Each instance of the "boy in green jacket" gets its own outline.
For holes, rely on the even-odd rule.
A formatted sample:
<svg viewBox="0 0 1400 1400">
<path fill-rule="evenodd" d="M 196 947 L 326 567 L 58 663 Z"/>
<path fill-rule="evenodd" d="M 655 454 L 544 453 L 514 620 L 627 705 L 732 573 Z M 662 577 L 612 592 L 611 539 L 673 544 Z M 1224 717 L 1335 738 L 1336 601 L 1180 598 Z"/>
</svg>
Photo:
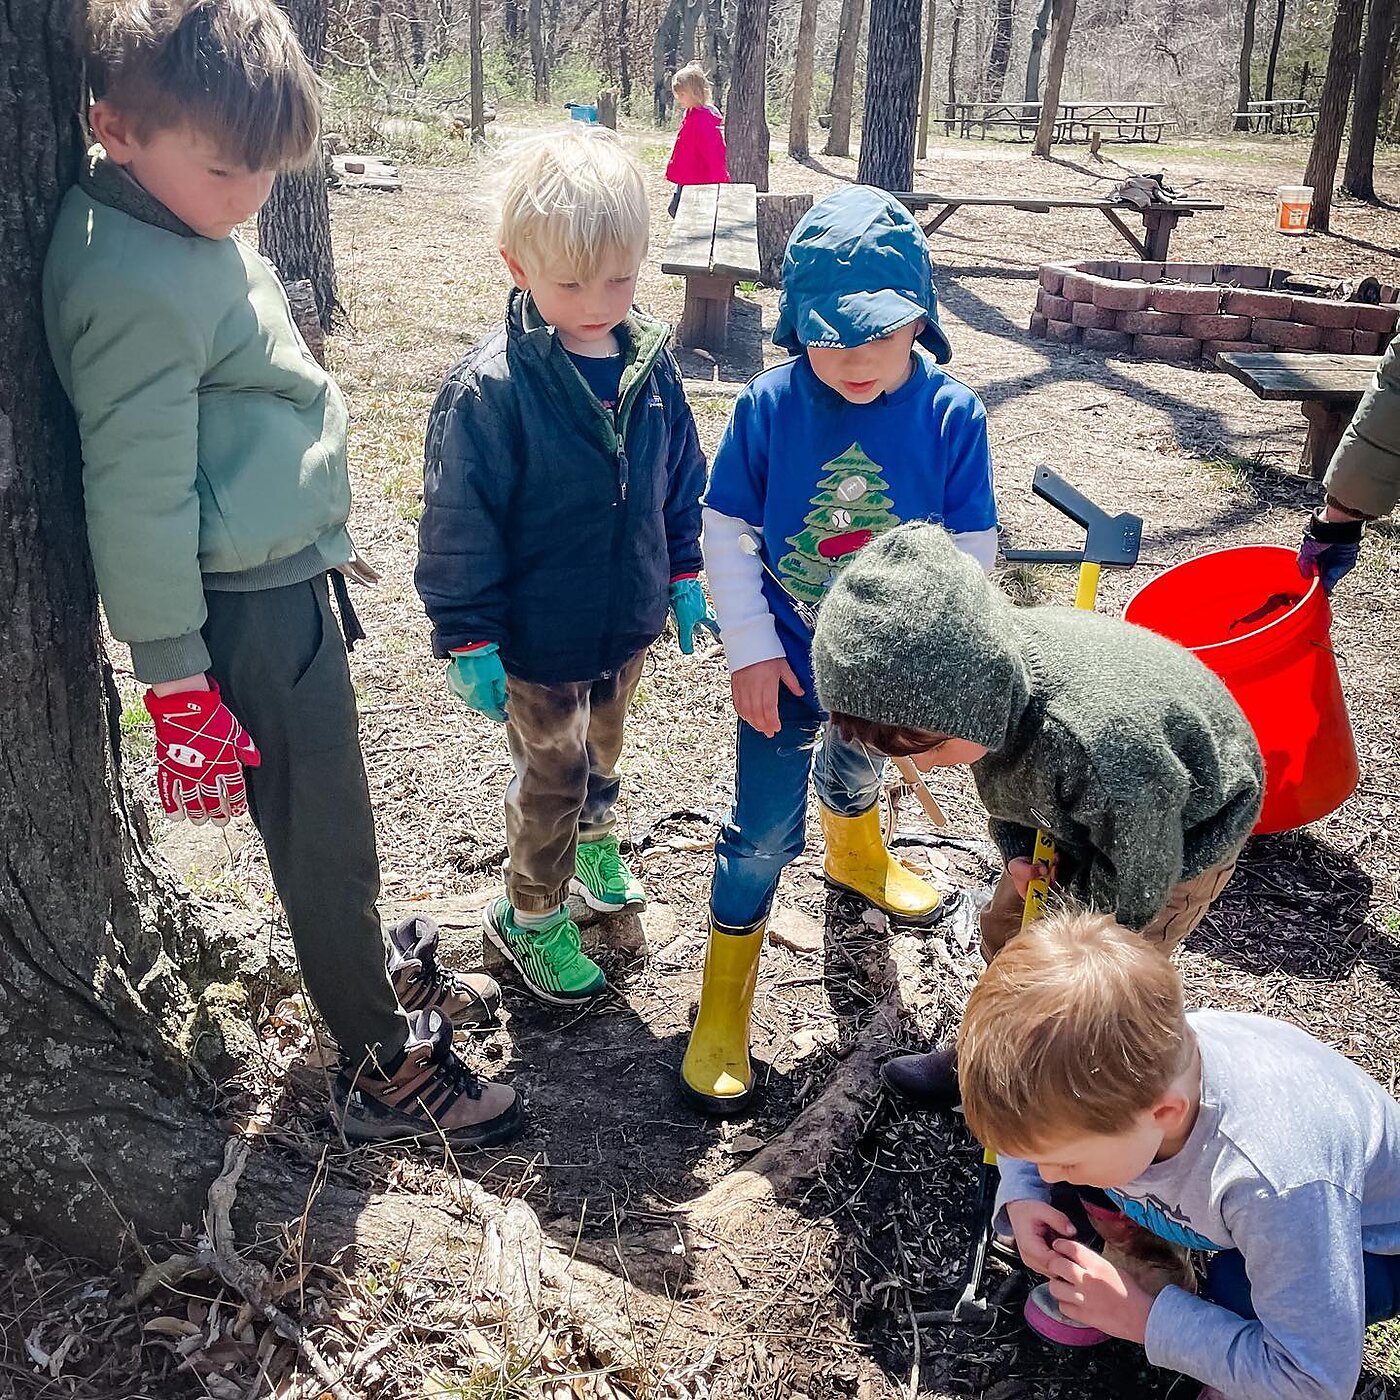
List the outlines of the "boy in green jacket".
<svg viewBox="0 0 1400 1400">
<path fill-rule="evenodd" d="M 982 953 L 989 962 L 1020 929 L 1037 828 L 1054 838 L 1058 857 L 1053 883 L 1065 894 L 1104 913 L 1169 952 L 1197 926 L 1232 874 L 1242 845 L 1257 820 L 1263 793 L 1263 760 L 1249 723 L 1220 680 L 1186 650 L 1143 629 L 1106 616 L 1060 607 L 1016 608 L 936 525 L 903 525 L 867 546 L 834 584 L 819 616 L 812 651 L 818 697 L 843 736 L 926 769 L 969 764 L 1006 867 L 981 918 Z M 883 1072 L 890 1087 L 930 1106 L 952 1106 L 957 1092 L 953 1055 L 947 1050 L 889 1061 Z"/>
<path fill-rule="evenodd" d="M 161 802 L 168 817 L 222 823 L 249 810 L 260 831 L 308 988 L 344 1056 L 336 1093 L 346 1136 L 357 1139 L 420 1139 L 473 1147 L 513 1136 L 523 1115 L 513 1090 L 478 1080 L 452 1052 L 452 1018 L 477 1023 L 494 1015 L 500 991 L 490 979 L 449 974 L 436 962 L 436 927 L 418 918 L 395 929 L 386 979 L 375 835 L 345 648 L 360 634 L 341 573 L 359 568 L 346 527 L 350 498 L 346 459 L 346 407 L 335 383 L 307 352 L 272 266 L 232 233 L 265 203 L 277 171 L 305 164 L 319 148 L 318 84 L 285 18 L 270 0 L 95 0 L 87 7 L 84 58 L 94 97 L 88 120 L 101 146 L 64 199 L 44 268 L 43 301 L 50 348 L 82 434 L 86 519 L 97 581 L 112 634 L 128 644 L 154 725 Z M 329 603 L 334 586 L 346 638 Z"/>
</svg>

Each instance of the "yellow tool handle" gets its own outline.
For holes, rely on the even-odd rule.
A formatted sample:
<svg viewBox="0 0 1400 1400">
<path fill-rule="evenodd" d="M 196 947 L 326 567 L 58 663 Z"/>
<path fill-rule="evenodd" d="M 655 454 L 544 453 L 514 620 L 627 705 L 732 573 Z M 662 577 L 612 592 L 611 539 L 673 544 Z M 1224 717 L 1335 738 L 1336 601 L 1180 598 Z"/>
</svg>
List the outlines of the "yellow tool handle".
<svg viewBox="0 0 1400 1400">
<path fill-rule="evenodd" d="M 1078 610 L 1094 611 L 1102 567 L 1097 563 L 1086 560 L 1080 564 L 1074 605 Z M 1043 913 L 1049 895 L 1049 879 L 1037 877 L 1028 886 L 1021 925 L 1023 930 Z M 1056 854 L 1053 839 L 1044 830 L 1037 830 L 1032 863 L 1051 869 Z"/>
</svg>

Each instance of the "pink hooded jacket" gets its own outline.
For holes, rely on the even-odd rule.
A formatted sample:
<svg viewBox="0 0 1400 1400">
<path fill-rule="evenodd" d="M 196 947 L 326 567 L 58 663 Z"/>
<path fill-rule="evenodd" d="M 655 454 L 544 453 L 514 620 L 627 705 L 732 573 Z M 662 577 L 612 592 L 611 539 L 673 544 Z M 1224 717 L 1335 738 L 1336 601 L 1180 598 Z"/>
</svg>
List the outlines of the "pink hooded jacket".
<svg viewBox="0 0 1400 1400">
<path fill-rule="evenodd" d="M 726 160 L 726 151 L 721 115 L 715 107 L 706 105 L 686 109 L 665 174 L 666 181 L 678 186 L 730 182 Z"/>
</svg>

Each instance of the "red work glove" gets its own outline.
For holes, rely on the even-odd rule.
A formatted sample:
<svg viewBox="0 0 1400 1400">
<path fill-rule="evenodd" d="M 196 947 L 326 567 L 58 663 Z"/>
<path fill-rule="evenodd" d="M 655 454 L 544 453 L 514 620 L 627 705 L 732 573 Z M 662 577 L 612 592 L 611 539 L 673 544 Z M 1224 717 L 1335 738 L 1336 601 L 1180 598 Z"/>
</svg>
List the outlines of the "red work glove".
<svg viewBox="0 0 1400 1400">
<path fill-rule="evenodd" d="M 154 722 L 160 799 L 166 815 L 176 820 L 186 817 L 197 824 L 211 818 L 218 826 L 248 811 L 243 767 L 257 767 L 262 759 L 251 738 L 221 701 L 219 687 L 211 681 L 208 691 L 185 691 L 162 697 L 149 689 L 143 699 Z"/>
</svg>

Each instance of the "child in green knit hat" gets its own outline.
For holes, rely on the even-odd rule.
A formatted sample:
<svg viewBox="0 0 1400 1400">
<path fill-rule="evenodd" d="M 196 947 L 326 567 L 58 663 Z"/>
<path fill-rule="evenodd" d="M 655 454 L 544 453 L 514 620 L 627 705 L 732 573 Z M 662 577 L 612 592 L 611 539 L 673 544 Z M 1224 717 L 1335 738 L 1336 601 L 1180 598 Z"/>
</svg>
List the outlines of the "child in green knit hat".
<svg viewBox="0 0 1400 1400">
<path fill-rule="evenodd" d="M 910 523 L 869 544 L 835 582 L 820 613 L 812 653 L 818 697 L 842 736 L 894 757 L 910 756 L 921 769 L 969 764 L 1006 867 L 981 918 L 983 954 L 989 961 L 1020 927 L 1037 827 L 1052 837 L 1059 855 L 1053 881 L 1062 892 L 1113 917 L 1169 952 L 1196 927 L 1229 880 L 1243 843 L 1257 820 L 1263 792 L 1263 761 L 1250 725 L 1222 683 L 1188 651 L 1150 632 L 1117 619 L 1062 607 L 1016 608 L 938 526 Z M 957 1088 L 951 1051 L 901 1057 L 884 1066 L 889 1086 L 929 1106 L 952 1106 Z"/>
</svg>

